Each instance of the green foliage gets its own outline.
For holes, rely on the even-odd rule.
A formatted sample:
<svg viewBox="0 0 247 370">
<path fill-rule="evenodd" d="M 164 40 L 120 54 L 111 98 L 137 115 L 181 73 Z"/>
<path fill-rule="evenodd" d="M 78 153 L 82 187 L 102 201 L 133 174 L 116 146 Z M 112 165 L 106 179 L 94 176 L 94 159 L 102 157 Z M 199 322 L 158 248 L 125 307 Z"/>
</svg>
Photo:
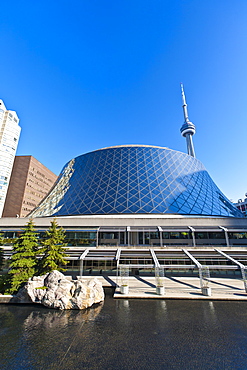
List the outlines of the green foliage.
<svg viewBox="0 0 247 370">
<path fill-rule="evenodd" d="M 65 248 L 67 244 L 64 242 L 65 238 L 65 233 L 63 229 L 58 225 L 55 219 L 51 223 L 50 229 L 46 231 L 44 238 L 42 242 L 43 248 L 39 251 L 44 254 L 41 258 L 40 263 L 39 274 L 45 274 L 54 270 L 65 271 L 61 266 L 65 265 L 69 262 L 65 260 L 67 256 L 65 252 Z"/>
<path fill-rule="evenodd" d="M 11 286 L 11 277 L 8 273 L 7 275 L 0 275 L 0 293 L 9 294 L 7 293 L 3 293 L 10 290 Z"/>
<path fill-rule="evenodd" d="M 9 292 L 13 294 L 13 293 L 17 292 L 22 285 L 27 282 L 29 278 L 34 276 L 36 269 L 37 262 L 36 261 L 36 257 L 38 250 L 38 242 L 37 233 L 35 232 L 34 225 L 32 219 L 30 219 L 22 233 L 19 237 L 14 244 L 13 249 L 13 253 L 11 259 L 9 274 L 11 281 Z"/>
<path fill-rule="evenodd" d="M 0 245 L 4 245 L 5 240 L 3 236 L 3 233 L 0 233 Z"/>
<path fill-rule="evenodd" d="M 49 288 L 45 286 L 41 286 L 43 287 L 36 287 L 35 289 L 45 290 Z"/>
<path fill-rule="evenodd" d="M 1 271 L 4 261 L 4 253 L 2 248 L 0 247 L 0 269 Z M 5 245 L 4 244 L 4 240 L 3 235 L 4 234 L 0 233 L 0 246 Z"/>
</svg>

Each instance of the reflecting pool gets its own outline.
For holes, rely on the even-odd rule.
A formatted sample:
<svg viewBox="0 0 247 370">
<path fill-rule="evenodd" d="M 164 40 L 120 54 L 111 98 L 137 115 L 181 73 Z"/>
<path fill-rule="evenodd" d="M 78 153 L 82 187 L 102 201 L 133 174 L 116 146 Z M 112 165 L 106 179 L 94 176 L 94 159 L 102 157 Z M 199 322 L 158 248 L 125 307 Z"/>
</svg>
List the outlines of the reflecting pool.
<svg viewBox="0 0 247 370">
<path fill-rule="evenodd" d="M 0 368 L 5 370 L 26 369 L 30 370 L 47 369 L 158 369 L 247 369 L 247 302 L 217 301 L 159 300 L 115 300 L 108 294 L 104 303 L 86 311 L 57 311 L 48 309 L 35 305 L 0 305 Z"/>
</svg>

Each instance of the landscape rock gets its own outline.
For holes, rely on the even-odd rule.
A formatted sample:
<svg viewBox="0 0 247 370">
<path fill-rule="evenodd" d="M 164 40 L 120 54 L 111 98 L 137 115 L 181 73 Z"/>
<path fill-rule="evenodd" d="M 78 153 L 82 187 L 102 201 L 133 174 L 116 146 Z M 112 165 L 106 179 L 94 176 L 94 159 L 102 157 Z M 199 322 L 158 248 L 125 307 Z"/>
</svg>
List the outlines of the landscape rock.
<svg viewBox="0 0 247 370">
<path fill-rule="evenodd" d="M 20 289 L 15 298 L 18 303 L 30 303 L 30 302 L 43 304 L 44 306 L 61 310 L 68 309 L 84 309 L 92 306 L 93 304 L 102 302 L 104 299 L 104 293 L 102 285 L 96 278 L 88 280 L 81 277 L 76 280 L 69 280 L 60 272 L 55 270 L 45 275 L 30 278 L 23 288 Z"/>
</svg>

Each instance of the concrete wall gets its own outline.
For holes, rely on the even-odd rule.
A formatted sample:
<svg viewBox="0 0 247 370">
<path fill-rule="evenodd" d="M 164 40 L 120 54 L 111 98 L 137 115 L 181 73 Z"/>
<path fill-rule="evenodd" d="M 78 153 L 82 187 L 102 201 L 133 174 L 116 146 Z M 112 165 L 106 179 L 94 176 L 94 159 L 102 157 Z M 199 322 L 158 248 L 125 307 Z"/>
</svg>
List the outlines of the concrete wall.
<svg viewBox="0 0 247 370">
<path fill-rule="evenodd" d="M 224 217 L 220 218 L 200 217 L 187 217 L 163 215 L 96 215 L 92 216 L 58 217 L 56 219 L 59 225 L 65 228 L 83 228 L 89 227 L 96 228 L 101 226 L 116 227 L 125 227 L 129 226 L 134 227 L 156 227 L 158 226 L 172 228 L 190 226 L 197 228 L 204 227 L 215 227 L 222 226 L 230 228 L 242 229 L 243 227 L 247 232 L 247 218 L 231 218 Z M 20 218 L 10 217 L 8 218 L 0 218 L 0 230 L 7 227 L 12 228 L 22 228 L 28 222 L 29 218 Z M 35 218 L 34 222 L 37 227 L 42 227 L 46 228 L 50 226 L 50 223 L 53 217 L 45 217 L 43 218 Z"/>
</svg>

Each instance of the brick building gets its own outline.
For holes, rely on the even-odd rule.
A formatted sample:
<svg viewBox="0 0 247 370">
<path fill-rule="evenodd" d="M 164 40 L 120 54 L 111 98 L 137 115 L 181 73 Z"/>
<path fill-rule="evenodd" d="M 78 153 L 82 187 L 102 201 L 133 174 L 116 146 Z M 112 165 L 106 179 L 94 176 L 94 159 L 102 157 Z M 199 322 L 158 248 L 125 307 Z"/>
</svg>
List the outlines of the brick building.
<svg viewBox="0 0 247 370">
<path fill-rule="evenodd" d="M 21 217 L 25 217 L 37 206 L 50 190 L 57 178 L 57 176 L 32 156 L 16 156 L 14 162 L 12 173 L 5 203 L 2 217 L 14 217 L 17 215 Z"/>
</svg>

